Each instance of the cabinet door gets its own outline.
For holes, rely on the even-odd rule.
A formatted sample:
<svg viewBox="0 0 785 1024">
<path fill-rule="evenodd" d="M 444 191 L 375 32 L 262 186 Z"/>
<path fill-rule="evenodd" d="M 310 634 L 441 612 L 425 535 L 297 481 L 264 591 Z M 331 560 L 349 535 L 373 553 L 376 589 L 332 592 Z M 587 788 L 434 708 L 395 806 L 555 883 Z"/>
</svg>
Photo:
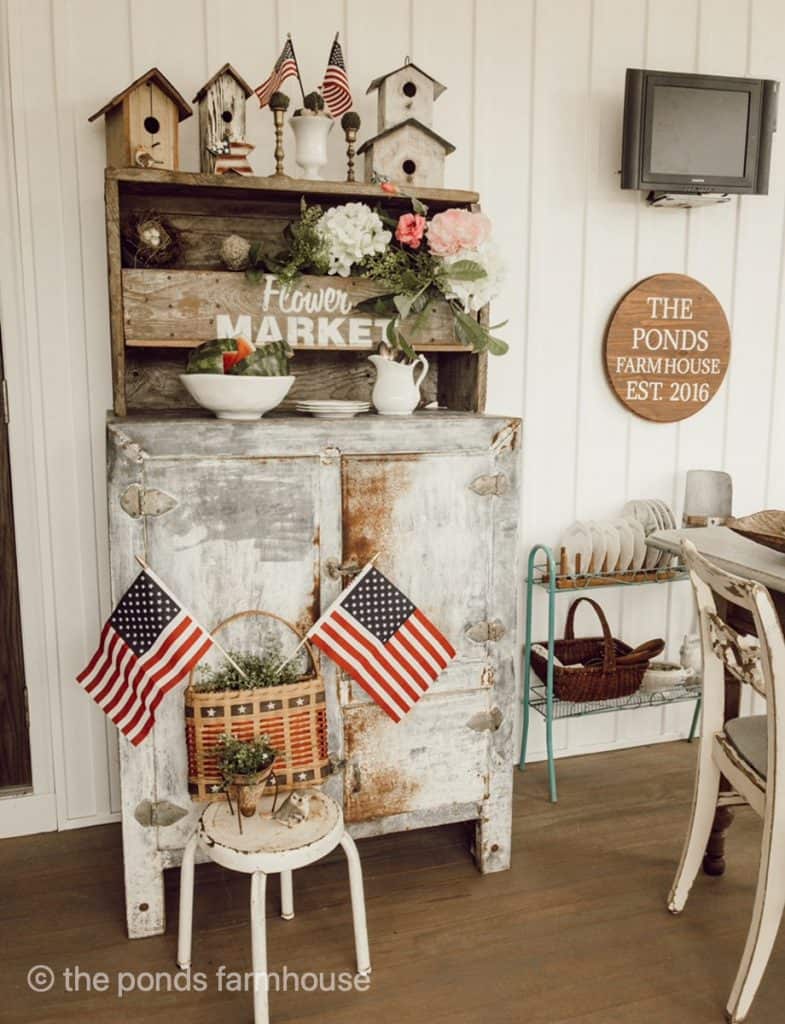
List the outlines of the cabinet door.
<svg viewBox="0 0 785 1024">
<path fill-rule="evenodd" d="M 170 494 L 177 504 L 169 513 L 146 519 L 146 553 L 150 565 L 208 630 L 238 611 L 253 609 L 272 611 L 305 630 L 319 614 L 319 459 L 303 458 L 213 459 L 151 459 L 145 464 L 144 485 Z M 191 810 L 189 816 L 175 825 L 159 829 L 159 849 L 180 849 L 202 805 L 193 804 L 188 793 L 182 686 L 161 702 L 151 740 L 155 746 L 156 800 L 168 800 Z"/>
<path fill-rule="evenodd" d="M 488 758 L 488 736 L 476 723 L 487 720 L 494 661 L 493 644 L 470 638 L 482 634 L 482 624 L 496 617 L 491 591 L 494 539 L 494 499 L 486 483 L 497 472 L 493 453 L 418 454 L 344 457 L 342 469 L 343 559 L 361 564 L 379 551 L 378 565 L 442 631 L 457 649 L 457 657 L 435 682 L 429 692 L 401 722 L 395 725 L 369 700 L 360 687 L 346 679 L 341 682 L 347 767 L 344 796 L 347 821 L 360 822 L 388 815 L 416 815 L 427 821 L 428 811 L 462 804 L 465 817 L 472 817 L 471 806 L 485 797 L 484 769 Z"/>
</svg>

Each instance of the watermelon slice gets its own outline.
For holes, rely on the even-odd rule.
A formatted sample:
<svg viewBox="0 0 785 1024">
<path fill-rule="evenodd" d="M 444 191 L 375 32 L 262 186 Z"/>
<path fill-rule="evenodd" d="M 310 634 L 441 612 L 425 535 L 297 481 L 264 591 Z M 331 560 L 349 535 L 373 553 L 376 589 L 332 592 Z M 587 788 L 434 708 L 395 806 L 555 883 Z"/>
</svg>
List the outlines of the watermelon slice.
<svg viewBox="0 0 785 1024">
<path fill-rule="evenodd" d="M 223 370 L 224 374 L 228 374 L 236 363 L 240 361 L 242 357 L 236 352 L 226 352 L 222 354 Z"/>
<path fill-rule="evenodd" d="M 236 364 L 249 356 L 255 351 L 254 345 L 244 338 L 240 336 L 237 340 L 237 350 L 233 352 L 225 352 L 222 354 L 223 372 L 228 375 Z"/>
</svg>

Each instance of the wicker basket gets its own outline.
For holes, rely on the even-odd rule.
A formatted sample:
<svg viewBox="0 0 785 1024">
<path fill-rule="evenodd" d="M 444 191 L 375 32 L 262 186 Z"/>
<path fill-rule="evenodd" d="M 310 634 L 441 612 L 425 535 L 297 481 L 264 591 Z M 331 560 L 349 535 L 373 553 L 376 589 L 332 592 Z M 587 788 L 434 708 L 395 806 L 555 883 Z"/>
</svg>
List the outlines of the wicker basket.
<svg viewBox="0 0 785 1024">
<path fill-rule="evenodd" d="M 215 753 L 218 738 L 223 733 L 230 733 L 239 739 L 250 740 L 266 734 L 274 747 L 282 752 L 273 767 L 280 790 L 289 790 L 319 785 L 329 773 L 325 692 L 313 648 L 305 641 L 312 669 L 310 674 L 295 683 L 278 686 L 216 692 L 200 692 L 194 689 L 194 668 L 185 695 L 185 716 L 188 759 L 188 787 L 193 800 L 223 799 L 222 778 Z M 301 636 L 292 624 L 271 613 L 256 610 L 241 612 L 224 621 L 212 632 L 215 636 L 232 623 L 255 616 L 277 621 Z"/>
<path fill-rule="evenodd" d="M 654 639 L 634 649 L 620 640 L 613 638 L 601 607 L 593 599 L 582 597 L 574 601 L 569 608 L 565 629 L 565 638 L 554 642 L 554 655 L 563 665 L 553 667 L 553 688 L 556 699 L 572 702 L 586 702 L 613 699 L 631 695 L 638 690 L 650 660 L 660 654 L 665 645 L 663 639 Z M 600 620 L 603 637 L 576 638 L 574 634 L 574 621 L 577 608 L 584 601 L 591 605 Z M 544 683 L 547 678 L 547 658 L 532 650 L 530 656 L 532 668 Z M 539 646 L 547 647 L 547 641 Z"/>
</svg>

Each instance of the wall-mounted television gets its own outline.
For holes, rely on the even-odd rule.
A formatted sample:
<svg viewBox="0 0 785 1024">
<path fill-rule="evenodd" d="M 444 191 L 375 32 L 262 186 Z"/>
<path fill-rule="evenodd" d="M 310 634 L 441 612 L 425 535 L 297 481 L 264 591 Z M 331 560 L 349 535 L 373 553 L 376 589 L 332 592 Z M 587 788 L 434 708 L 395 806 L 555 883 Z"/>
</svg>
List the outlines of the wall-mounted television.
<svg viewBox="0 0 785 1024">
<path fill-rule="evenodd" d="M 771 80 L 627 69 L 624 112 L 621 187 L 665 193 L 722 193 L 767 194 L 772 136 L 776 128 L 778 82 Z"/>
</svg>

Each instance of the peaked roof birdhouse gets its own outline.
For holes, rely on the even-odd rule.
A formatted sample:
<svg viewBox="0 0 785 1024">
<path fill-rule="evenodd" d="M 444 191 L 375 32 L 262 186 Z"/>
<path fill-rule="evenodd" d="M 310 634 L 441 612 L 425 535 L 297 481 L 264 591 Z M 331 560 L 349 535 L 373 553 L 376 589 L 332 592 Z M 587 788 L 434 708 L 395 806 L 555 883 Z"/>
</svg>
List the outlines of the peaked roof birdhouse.
<svg viewBox="0 0 785 1024">
<path fill-rule="evenodd" d="M 433 104 L 447 88 L 406 58 L 404 65 L 397 69 L 373 80 L 368 87 L 367 95 L 378 88 L 378 120 L 377 131 L 380 132 L 408 118 L 415 118 L 425 126 L 433 126 Z"/>
<path fill-rule="evenodd" d="M 249 85 L 230 64 L 226 63 L 203 85 L 192 101 L 199 106 L 200 170 L 204 173 L 214 173 L 217 161 L 223 153 L 226 142 L 244 143 L 246 138 L 246 101 L 253 91 Z"/>
<path fill-rule="evenodd" d="M 367 92 L 378 90 L 378 134 L 362 144 L 357 152 L 365 155 L 365 182 L 371 182 L 378 175 L 395 183 L 427 187 L 442 187 L 444 182 L 444 160 L 456 148 L 433 130 L 433 105 L 446 87 L 407 59 L 403 66 L 372 81 Z"/>
<path fill-rule="evenodd" d="M 179 161 L 178 130 L 180 121 L 192 115 L 192 108 L 164 75 L 156 68 L 151 68 L 89 118 L 90 123 L 105 114 L 107 167 L 145 167 L 177 169 Z"/>
</svg>

